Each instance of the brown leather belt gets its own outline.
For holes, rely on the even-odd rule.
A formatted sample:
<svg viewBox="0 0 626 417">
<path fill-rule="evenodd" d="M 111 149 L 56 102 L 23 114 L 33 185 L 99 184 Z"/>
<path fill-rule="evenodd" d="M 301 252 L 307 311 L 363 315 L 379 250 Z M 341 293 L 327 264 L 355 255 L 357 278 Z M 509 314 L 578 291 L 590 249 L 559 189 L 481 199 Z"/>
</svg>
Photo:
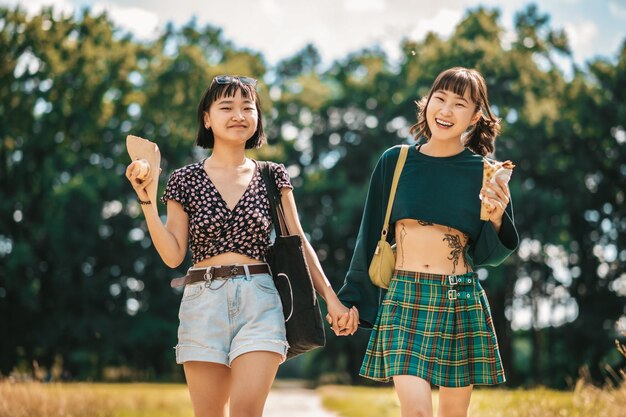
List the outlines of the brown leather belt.
<svg viewBox="0 0 626 417">
<path fill-rule="evenodd" d="M 216 279 L 223 280 L 231 278 L 235 276 L 246 275 L 246 268 L 248 271 L 248 275 L 266 274 L 270 273 L 270 269 L 268 265 L 264 263 L 262 264 L 238 265 L 230 265 L 216 266 L 194 269 L 189 269 L 184 277 L 176 278 L 171 280 L 170 285 L 173 288 L 201 281 L 205 281 L 210 284 L 211 281 Z"/>
</svg>

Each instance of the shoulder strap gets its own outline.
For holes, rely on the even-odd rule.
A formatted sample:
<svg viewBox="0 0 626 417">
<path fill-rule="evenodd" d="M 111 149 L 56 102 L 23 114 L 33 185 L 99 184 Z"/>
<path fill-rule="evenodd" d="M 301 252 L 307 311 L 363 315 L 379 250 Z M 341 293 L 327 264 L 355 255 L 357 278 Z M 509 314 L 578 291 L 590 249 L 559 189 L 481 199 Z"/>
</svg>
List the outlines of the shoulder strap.
<svg viewBox="0 0 626 417">
<path fill-rule="evenodd" d="M 276 236 L 284 236 L 289 234 L 287 227 L 279 191 L 276 186 L 276 183 L 273 179 L 271 163 L 267 161 L 256 161 L 261 169 L 262 178 L 265 183 L 267 191 L 267 195 L 270 207 L 270 211 L 276 234 Z"/>
<path fill-rule="evenodd" d="M 388 202 L 385 218 L 381 235 L 381 239 L 386 239 L 388 232 L 389 222 L 390 218 L 396 191 L 400 176 L 404 166 L 408 152 L 409 146 L 407 145 L 402 145 L 395 169 Z"/>
</svg>

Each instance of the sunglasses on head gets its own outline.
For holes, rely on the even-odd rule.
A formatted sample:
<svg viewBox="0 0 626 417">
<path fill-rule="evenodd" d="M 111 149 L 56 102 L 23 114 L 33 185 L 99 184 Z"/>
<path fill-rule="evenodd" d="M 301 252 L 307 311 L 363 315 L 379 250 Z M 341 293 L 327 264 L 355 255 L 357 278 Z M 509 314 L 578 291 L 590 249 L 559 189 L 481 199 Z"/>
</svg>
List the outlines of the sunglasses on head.
<svg viewBox="0 0 626 417">
<path fill-rule="evenodd" d="M 217 75 L 219 76 L 214 77 L 213 82 L 223 85 L 226 84 L 231 84 L 235 82 L 235 80 L 239 80 L 244 85 L 256 86 L 257 80 L 253 78 L 244 76 L 221 75 Z"/>
</svg>

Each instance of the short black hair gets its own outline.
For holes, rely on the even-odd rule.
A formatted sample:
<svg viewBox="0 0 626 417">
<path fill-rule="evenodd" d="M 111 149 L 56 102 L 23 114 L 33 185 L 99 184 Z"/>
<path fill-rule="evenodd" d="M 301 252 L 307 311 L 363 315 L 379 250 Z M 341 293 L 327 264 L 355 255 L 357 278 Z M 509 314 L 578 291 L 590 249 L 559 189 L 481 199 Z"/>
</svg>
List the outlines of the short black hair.
<svg viewBox="0 0 626 417">
<path fill-rule="evenodd" d="M 253 85 L 243 84 L 237 77 L 230 84 L 220 84 L 214 81 L 210 85 L 203 94 L 199 103 L 197 110 L 198 133 L 197 131 L 196 145 L 206 149 L 212 149 L 214 146 L 214 135 L 211 128 L 206 130 L 204 120 L 204 113 L 208 111 L 211 104 L 223 97 L 234 97 L 239 90 L 245 99 L 251 99 L 255 104 L 258 116 L 258 121 L 257 128 L 251 138 L 246 141 L 245 149 L 260 148 L 266 141 L 266 137 L 263 126 L 260 98 Z"/>
</svg>

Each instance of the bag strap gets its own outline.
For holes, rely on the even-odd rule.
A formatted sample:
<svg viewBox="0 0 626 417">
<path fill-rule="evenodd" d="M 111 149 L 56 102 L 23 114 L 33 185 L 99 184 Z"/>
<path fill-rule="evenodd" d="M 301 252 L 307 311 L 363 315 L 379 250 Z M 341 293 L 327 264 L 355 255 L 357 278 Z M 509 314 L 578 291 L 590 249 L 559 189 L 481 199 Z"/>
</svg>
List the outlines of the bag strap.
<svg viewBox="0 0 626 417">
<path fill-rule="evenodd" d="M 270 211 L 276 234 L 276 236 L 285 236 L 289 235 L 289 231 L 287 225 L 281 200 L 279 191 L 274 180 L 272 178 L 273 169 L 270 162 L 266 161 L 257 161 L 257 162 L 261 169 L 261 174 L 266 186 L 268 199 L 270 207 Z"/>
<path fill-rule="evenodd" d="M 282 207 L 282 202 L 279 196 L 280 193 L 273 178 L 271 164 L 267 161 L 256 161 L 261 169 L 262 178 L 265 183 L 267 191 L 267 195 L 270 207 L 270 212 L 275 229 L 276 237 L 288 235 L 288 231 Z M 285 319 L 286 323 L 292 318 L 294 309 L 294 298 L 292 285 L 288 275 L 277 271 L 276 272 L 272 271 L 271 274 L 276 281 L 281 278 L 286 281 L 289 289 L 289 313 Z M 315 292 L 313 290 L 313 303 L 317 303 Z M 283 301 L 281 295 L 281 301 L 286 304 L 286 299 Z"/>
<path fill-rule="evenodd" d="M 385 240 L 388 234 L 388 230 L 390 218 L 396 191 L 400 176 L 404 166 L 406 159 L 408 153 L 409 145 L 402 145 L 395 169 L 392 183 L 385 217 L 382 231 L 381 232 L 381 240 Z"/>
</svg>

